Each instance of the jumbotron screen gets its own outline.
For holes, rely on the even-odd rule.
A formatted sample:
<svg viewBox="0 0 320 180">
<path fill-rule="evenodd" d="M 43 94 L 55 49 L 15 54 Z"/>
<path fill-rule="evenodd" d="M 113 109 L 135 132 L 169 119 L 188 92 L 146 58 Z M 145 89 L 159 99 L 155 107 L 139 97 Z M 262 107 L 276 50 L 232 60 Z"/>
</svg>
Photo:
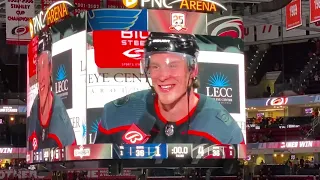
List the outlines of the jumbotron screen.
<svg viewBox="0 0 320 180">
<path fill-rule="evenodd" d="M 204 43 L 197 34 L 190 33 L 113 30 L 94 30 L 88 34 L 83 25 L 76 28 L 65 24 L 75 23 L 69 19 L 68 23 L 64 21 L 54 26 L 71 28 L 56 28 L 52 27 L 42 31 L 29 43 L 28 68 L 28 92 L 27 133 L 28 140 L 27 147 L 29 151 L 27 157 L 28 163 L 76 160 L 107 159 L 166 159 L 170 158 L 207 159 L 232 159 L 245 157 L 245 97 L 244 74 L 244 56 L 239 47 L 239 41 L 226 37 L 212 37 L 212 44 Z M 74 20 L 78 25 L 81 20 L 85 25 L 85 20 L 79 18 Z"/>
</svg>

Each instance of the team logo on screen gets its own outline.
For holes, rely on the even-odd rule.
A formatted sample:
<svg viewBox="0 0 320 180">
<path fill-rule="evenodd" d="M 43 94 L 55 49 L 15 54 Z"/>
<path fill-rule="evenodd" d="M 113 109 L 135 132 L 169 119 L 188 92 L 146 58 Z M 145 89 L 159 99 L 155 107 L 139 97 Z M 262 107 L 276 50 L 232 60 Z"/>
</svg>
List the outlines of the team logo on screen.
<svg viewBox="0 0 320 180">
<path fill-rule="evenodd" d="M 208 35 L 213 36 L 222 36 L 220 37 L 230 36 L 230 37 L 243 39 L 244 37 L 244 28 L 242 19 L 238 17 L 234 16 L 225 16 L 217 18 L 215 15 L 208 15 L 207 18 L 207 27 Z"/>
<path fill-rule="evenodd" d="M 62 100 L 64 104 L 67 109 L 71 109 L 72 107 L 72 56 L 72 50 L 68 50 L 68 51 L 63 52 L 54 56 L 53 59 L 53 83 L 54 87 L 53 87 L 55 92 Z"/>
<path fill-rule="evenodd" d="M 171 30 L 181 31 L 182 30 L 186 31 L 187 30 L 186 25 L 186 14 L 184 13 L 171 13 L 171 26 L 168 28 Z"/>
<path fill-rule="evenodd" d="M 32 144 L 33 150 L 37 150 L 38 148 L 38 141 L 36 137 L 35 136 L 32 140 Z"/>
<path fill-rule="evenodd" d="M 122 139 L 126 144 L 142 144 L 146 142 L 149 138 L 151 136 L 146 134 L 138 128 L 134 123 L 123 136 Z"/>
<path fill-rule="evenodd" d="M 280 97 L 278 98 L 269 98 L 266 102 L 266 106 L 277 106 L 286 105 L 288 101 L 288 98 L 286 97 Z"/>
<path fill-rule="evenodd" d="M 214 99 L 222 104 L 231 104 L 232 102 L 232 90 L 231 86 L 230 81 L 228 78 L 228 77 L 221 73 L 216 73 L 209 77 L 208 84 L 209 86 L 206 87 L 207 96 L 214 98 Z"/>
</svg>

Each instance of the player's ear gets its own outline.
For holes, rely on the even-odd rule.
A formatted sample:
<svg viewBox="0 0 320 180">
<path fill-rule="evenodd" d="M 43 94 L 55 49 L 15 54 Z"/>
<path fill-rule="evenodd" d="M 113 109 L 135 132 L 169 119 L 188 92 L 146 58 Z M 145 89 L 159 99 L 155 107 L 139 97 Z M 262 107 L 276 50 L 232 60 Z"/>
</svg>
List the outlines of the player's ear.
<svg viewBox="0 0 320 180">
<path fill-rule="evenodd" d="M 191 78 L 194 78 L 198 76 L 198 66 L 196 63 L 192 68 L 191 74 Z"/>
</svg>

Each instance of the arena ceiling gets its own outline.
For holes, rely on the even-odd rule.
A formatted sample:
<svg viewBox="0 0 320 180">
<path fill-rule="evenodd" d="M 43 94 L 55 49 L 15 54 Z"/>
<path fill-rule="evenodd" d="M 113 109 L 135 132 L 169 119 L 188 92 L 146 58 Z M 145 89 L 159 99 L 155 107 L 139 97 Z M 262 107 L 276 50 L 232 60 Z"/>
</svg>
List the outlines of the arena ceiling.
<svg viewBox="0 0 320 180">
<path fill-rule="evenodd" d="M 280 26 L 285 24 L 286 23 L 281 23 L 285 21 L 285 13 L 284 8 L 275 11 L 269 12 L 257 12 L 253 13 L 252 10 L 254 6 L 258 6 L 259 4 L 268 3 L 272 2 L 272 0 L 219 0 L 219 2 L 226 4 L 229 4 L 232 9 L 232 13 L 235 15 L 242 16 L 244 20 L 244 23 L 246 27 L 257 25 L 266 24 L 271 24 Z M 307 19 L 309 15 L 309 1 L 307 0 L 302 0 L 302 9 L 303 19 Z M 0 22 L 4 23 L 5 21 L 5 1 L 7 0 L 0 0 Z M 308 27 L 304 25 L 298 28 L 311 31 L 319 31 L 320 33 L 320 29 Z M 40 4 L 41 0 L 35 0 L 36 4 L 36 9 L 38 12 L 41 6 Z M 105 1 L 107 0 L 101 0 L 101 5 L 106 4 Z M 281 1 L 283 2 L 286 0 L 273 0 L 276 3 Z"/>
</svg>

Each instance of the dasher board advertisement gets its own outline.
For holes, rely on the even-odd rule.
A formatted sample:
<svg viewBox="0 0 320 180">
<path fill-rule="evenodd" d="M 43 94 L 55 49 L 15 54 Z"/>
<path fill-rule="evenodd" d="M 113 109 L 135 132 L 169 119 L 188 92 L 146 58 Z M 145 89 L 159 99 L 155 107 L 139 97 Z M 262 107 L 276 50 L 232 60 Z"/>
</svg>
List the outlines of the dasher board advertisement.
<svg viewBox="0 0 320 180">
<path fill-rule="evenodd" d="M 28 46 L 28 60 L 27 91 L 28 95 L 27 106 L 27 146 L 28 150 L 33 150 L 39 154 L 34 157 L 42 157 L 39 153 L 46 148 L 63 148 L 69 145 L 86 144 L 86 113 L 85 96 L 86 96 L 84 64 L 81 64 L 86 61 L 86 42 L 85 17 L 80 15 L 76 17 L 72 17 L 45 30 L 41 30 L 33 39 Z"/>
<path fill-rule="evenodd" d="M 191 34 L 173 34 L 149 32 L 149 38 L 145 38 L 144 44 L 148 43 L 148 47 L 155 47 L 154 51 L 162 46 L 179 47 L 179 39 L 190 41 L 186 46 L 191 49 L 181 51 L 177 48 L 174 52 L 163 51 L 147 54 L 149 49 L 144 49 L 144 54 L 140 54 L 140 59 L 135 62 L 141 61 L 140 69 L 136 68 L 122 68 L 121 65 L 112 67 L 108 66 L 116 59 L 125 61 L 121 53 L 114 53 L 108 57 L 106 49 L 101 48 L 101 44 L 116 34 L 122 35 L 116 31 L 93 31 L 93 37 L 94 49 L 88 51 L 87 62 L 87 103 L 88 139 L 88 144 L 110 143 L 119 144 L 170 143 L 188 143 L 200 144 L 205 142 L 210 144 L 245 144 L 245 117 L 244 56 L 238 48 L 238 44 L 228 45 L 223 45 L 224 41 L 222 36 L 218 44 L 208 44 L 207 48 L 216 45 L 221 52 L 201 51 L 206 45 L 202 43 Z M 116 52 L 122 44 L 114 44 L 108 48 L 112 52 Z M 190 87 L 191 82 L 201 83 L 197 88 Z M 143 32 L 126 31 L 122 34 L 139 34 Z M 176 106 L 178 106 L 179 112 L 173 113 Z M 191 88 L 188 101 L 187 89 Z M 148 65 L 142 66 L 148 58 Z M 104 57 L 104 63 L 98 64 L 97 61 L 102 62 Z M 234 53 L 237 48 L 239 53 Z M 180 38 L 171 38 L 177 36 Z"/>
</svg>

